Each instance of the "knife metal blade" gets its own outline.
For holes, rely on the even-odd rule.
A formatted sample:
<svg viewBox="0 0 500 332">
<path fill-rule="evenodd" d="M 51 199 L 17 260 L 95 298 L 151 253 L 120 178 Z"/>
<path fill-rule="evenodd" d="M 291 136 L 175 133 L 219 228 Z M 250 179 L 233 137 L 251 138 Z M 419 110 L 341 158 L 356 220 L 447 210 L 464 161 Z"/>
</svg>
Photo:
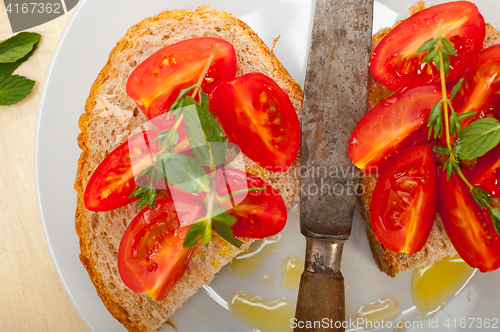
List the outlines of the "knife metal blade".
<svg viewBox="0 0 500 332">
<path fill-rule="evenodd" d="M 355 193 L 358 178 L 358 171 L 350 161 L 348 155 L 349 139 L 356 125 L 366 112 L 368 96 L 369 64 L 371 53 L 372 20 L 373 16 L 373 0 L 317 0 L 315 10 L 311 43 L 307 68 L 303 108 L 302 129 L 301 209 L 300 214 L 301 231 L 307 241 L 305 266 L 300 285 L 295 319 L 296 325 L 295 331 L 343 331 L 342 326 L 336 328 L 334 323 L 328 328 L 300 328 L 300 322 L 328 319 L 335 322 L 345 320 L 344 280 L 339 268 L 343 245 L 350 234 L 355 204 Z"/>
</svg>

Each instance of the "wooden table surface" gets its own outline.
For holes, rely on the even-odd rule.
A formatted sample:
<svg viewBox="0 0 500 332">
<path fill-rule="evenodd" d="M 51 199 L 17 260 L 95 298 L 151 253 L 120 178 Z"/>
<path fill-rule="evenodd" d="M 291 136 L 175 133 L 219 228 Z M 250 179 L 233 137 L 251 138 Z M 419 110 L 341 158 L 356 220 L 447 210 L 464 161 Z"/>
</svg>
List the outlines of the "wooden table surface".
<svg viewBox="0 0 500 332">
<path fill-rule="evenodd" d="M 72 12 L 27 31 L 39 32 L 42 36 L 37 49 L 32 57 L 18 68 L 15 73 L 36 81 L 32 93 L 16 104 L 9 106 L 0 106 L 0 331 L 12 332 L 25 331 L 49 332 L 60 331 L 83 332 L 88 330 L 67 296 L 57 275 L 46 246 L 38 213 L 35 193 L 33 159 L 34 135 L 39 100 L 48 65 L 60 36 Z M 0 40 L 5 40 L 13 35 L 3 1 L 0 1 Z"/>
</svg>

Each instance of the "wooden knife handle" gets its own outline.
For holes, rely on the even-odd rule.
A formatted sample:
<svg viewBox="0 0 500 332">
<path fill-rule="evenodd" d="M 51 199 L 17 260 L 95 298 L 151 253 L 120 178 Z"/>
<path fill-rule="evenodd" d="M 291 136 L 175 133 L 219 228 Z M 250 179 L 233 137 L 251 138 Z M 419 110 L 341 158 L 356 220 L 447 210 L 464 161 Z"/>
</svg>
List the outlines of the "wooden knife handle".
<svg viewBox="0 0 500 332">
<path fill-rule="evenodd" d="M 294 332 L 334 332 L 346 331 L 342 326 L 345 319 L 345 304 L 344 279 L 341 272 L 325 273 L 312 272 L 305 270 L 302 274 L 300 284 L 294 324 Z"/>
</svg>

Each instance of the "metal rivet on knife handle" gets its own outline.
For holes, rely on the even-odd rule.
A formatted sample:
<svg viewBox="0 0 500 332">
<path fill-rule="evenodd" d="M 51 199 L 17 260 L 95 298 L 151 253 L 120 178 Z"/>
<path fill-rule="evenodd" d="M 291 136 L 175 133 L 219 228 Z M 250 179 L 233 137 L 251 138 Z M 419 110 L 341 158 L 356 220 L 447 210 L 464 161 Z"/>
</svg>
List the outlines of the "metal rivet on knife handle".
<svg viewBox="0 0 500 332">
<path fill-rule="evenodd" d="M 302 276 L 296 312 L 295 331 L 344 331 L 343 327 L 334 327 L 345 320 L 344 283 L 339 267 L 343 244 L 350 234 L 358 186 L 358 171 L 348 159 L 348 146 L 351 133 L 367 110 L 369 71 L 369 62 L 371 51 L 373 0 L 317 0 L 306 76 L 302 125 L 301 212 L 301 231 L 307 238 L 306 268 Z M 321 323 L 319 328 L 309 328 L 303 323 L 324 319 L 333 322 L 327 328 Z"/>
</svg>

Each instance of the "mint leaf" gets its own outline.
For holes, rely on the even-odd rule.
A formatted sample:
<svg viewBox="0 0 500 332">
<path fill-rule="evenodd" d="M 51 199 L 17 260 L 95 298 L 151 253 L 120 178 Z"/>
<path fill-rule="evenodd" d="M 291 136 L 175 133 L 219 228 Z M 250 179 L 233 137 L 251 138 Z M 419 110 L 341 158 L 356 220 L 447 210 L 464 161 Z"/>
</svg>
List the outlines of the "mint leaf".
<svg viewBox="0 0 500 332">
<path fill-rule="evenodd" d="M 500 235 L 500 210 L 497 208 L 490 208 L 489 211 L 490 216 L 491 216 L 494 228 L 498 235 Z"/>
<path fill-rule="evenodd" d="M 463 129 L 455 142 L 453 149 L 453 153 L 461 160 L 471 160 L 482 156 L 496 146 L 500 141 L 500 122 L 493 118 L 483 118 L 470 123 L 465 129 Z"/>
<path fill-rule="evenodd" d="M 167 178 L 167 182 L 175 185 L 186 192 L 193 193 L 198 193 L 209 190 L 209 179 L 203 167 L 194 159 L 181 153 L 167 152 L 168 153 L 163 153 L 157 156 L 158 164 L 165 177 Z"/>
<path fill-rule="evenodd" d="M 12 75 L 14 76 L 0 77 L 0 105 L 10 105 L 16 103 L 22 99 L 30 93 L 35 82 L 24 77 L 16 75 Z"/>
<path fill-rule="evenodd" d="M 207 228 L 207 222 L 205 221 L 199 221 L 195 223 L 189 229 L 183 244 L 183 247 L 188 248 L 194 247 L 203 237 L 205 233 L 205 229 Z"/>
<path fill-rule="evenodd" d="M 0 43 L 0 63 L 13 63 L 27 55 L 33 48 L 36 43 L 40 40 L 40 35 L 36 33 L 22 32 Z"/>
</svg>

